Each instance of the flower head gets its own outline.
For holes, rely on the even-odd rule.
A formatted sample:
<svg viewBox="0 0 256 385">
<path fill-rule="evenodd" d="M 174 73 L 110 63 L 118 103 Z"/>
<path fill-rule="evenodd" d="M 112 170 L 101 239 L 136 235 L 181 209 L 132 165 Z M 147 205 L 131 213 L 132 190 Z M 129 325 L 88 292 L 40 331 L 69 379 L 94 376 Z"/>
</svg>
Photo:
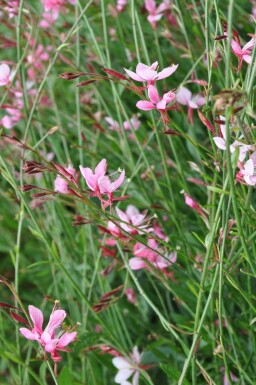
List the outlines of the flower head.
<svg viewBox="0 0 256 385">
<path fill-rule="evenodd" d="M 135 346 L 131 355 L 131 359 L 126 358 L 121 356 L 112 358 L 112 362 L 113 364 L 118 370 L 114 380 L 116 384 L 126 385 L 130 384 L 127 380 L 133 377 L 132 382 L 133 385 L 138 385 L 139 376 L 139 372 L 138 367 L 141 361 L 142 354 L 140 354 L 137 347 Z"/>
<path fill-rule="evenodd" d="M 155 62 L 149 66 L 146 65 L 142 63 L 139 63 L 136 68 L 136 73 L 132 71 L 128 70 L 124 68 L 126 72 L 133 80 L 141 82 L 147 82 L 147 85 L 154 85 L 155 81 L 164 79 L 170 76 L 175 72 L 178 67 L 178 65 L 172 65 L 164 69 L 160 72 L 159 73 L 157 72 L 158 62 Z"/>
<path fill-rule="evenodd" d="M 175 100 L 175 95 L 172 91 L 168 91 L 170 92 L 164 94 L 162 98 L 160 97 L 156 88 L 152 85 L 151 84 L 148 88 L 148 94 L 150 101 L 145 100 L 141 100 L 137 102 L 136 106 L 140 109 L 146 111 L 156 109 L 160 111 L 166 111 L 169 103 L 170 103 Z"/>
<path fill-rule="evenodd" d="M 69 194 L 68 183 L 68 181 L 59 175 L 55 178 L 54 185 L 55 191 L 64 194 Z M 65 170 L 73 177 L 75 176 L 76 172 L 76 171 L 70 164 Z"/>
<path fill-rule="evenodd" d="M 39 344 L 43 347 L 45 351 L 50 353 L 53 360 L 57 362 L 61 360 L 61 358 L 57 351 L 60 350 L 67 351 L 66 346 L 75 340 L 77 333 L 76 331 L 71 333 L 67 332 L 60 334 L 56 335 L 56 331 L 61 325 L 66 316 L 66 312 L 63 310 L 55 310 L 55 305 L 52 312 L 48 323 L 45 329 L 43 331 L 43 324 L 44 318 L 43 314 L 40 309 L 39 309 L 31 305 L 28 308 L 30 317 L 32 322 L 33 326 L 31 330 L 26 328 L 20 328 L 20 333 L 26 338 L 30 340 L 37 340 Z"/>
<path fill-rule="evenodd" d="M 1 64 L 0 67 L 0 86 L 10 85 L 10 78 L 11 72 L 10 67 L 6 64 Z"/>
<path fill-rule="evenodd" d="M 232 39 L 231 41 L 231 45 L 233 53 L 235 54 L 238 59 L 238 70 L 239 72 L 242 66 L 242 62 L 244 61 L 250 64 L 252 60 L 252 58 L 251 54 L 256 42 L 256 38 L 254 36 L 249 42 L 245 44 L 243 48 L 240 45 L 236 40 Z"/>
</svg>

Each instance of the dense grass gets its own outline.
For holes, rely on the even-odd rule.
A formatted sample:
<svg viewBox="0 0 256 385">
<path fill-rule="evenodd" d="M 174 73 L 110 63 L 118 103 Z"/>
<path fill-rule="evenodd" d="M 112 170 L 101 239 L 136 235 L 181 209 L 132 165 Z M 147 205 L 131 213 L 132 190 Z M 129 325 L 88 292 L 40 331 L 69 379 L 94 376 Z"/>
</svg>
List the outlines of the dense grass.
<svg viewBox="0 0 256 385">
<path fill-rule="evenodd" d="M 115 354 L 129 359 L 135 345 L 143 354 L 137 369 L 140 373 L 139 384 L 183 385 L 220 384 L 255 384 L 255 329 L 253 321 L 256 316 L 255 187 L 239 173 L 255 151 L 255 47 L 251 49 L 251 65 L 243 61 L 239 72 L 238 61 L 231 44 L 239 36 L 242 47 L 255 35 L 255 24 L 252 14 L 253 1 L 198 1 L 172 0 L 170 11 L 166 11 L 154 29 L 147 19 L 148 14 L 143 1 L 128 0 L 123 12 L 116 12 L 116 1 L 77 1 L 74 5 L 65 0 L 56 20 L 46 28 L 39 25 L 43 17 L 43 5 L 39 1 L 20 0 L 19 5 L 3 1 L 0 17 L 2 42 L 1 63 L 7 63 L 14 73 L 9 84 L 0 87 L 1 118 L 9 114 L 7 107 L 16 107 L 19 99 L 20 117 L 10 130 L 1 120 L 0 159 L 1 187 L 0 220 L 1 286 L 0 339 L 0 385 L 69 384 L 112 385 L 118 369 L 111 363 Z M 31 323 L 27 310 L 29 305 L 41 308 L 47 321 L 56 299 L 67 314 L 63 327 L 67 330 L 78 322 L 76 341 L 69 346 L 72 351 L 61 353 L 62 360 L 57 366 L 36 341 L 26 340 L 18 330 L 24 326 L 13 313 Z M 139 62 L 150 65 L 159 62 L 159 71 L 173 64 L 180 65 L 173 74 L 155 84 L 161 96 L 171 90 L 177 95 L 181 87 L 188 87 L 191 93 L 205 96 L 205 104 L 192 112 L 187 107 L 174 101 L 175 108 L 166 112 L 138 110 L 136 102 L 149 99 L 145 83 L 131 82 L 123 68 L 134 71 Z M 79 170 L 79 165 L 94 169 L 102 159 L 107 159 L 109 176 L 115 180 L 124 169 L 126 179 L 114 194 L 116 198 L 125 197 L 105 208 L 89 188 Z M 145 246 L 150 237 L 160 243 L 156 253 L 165 262 L 170 253 L 177 251 L 177 261 L 163 270 L 147 262 L 142 270 L 133 270 L 130 260 L 134 257 L 134 245 L 139 242 Z M 116 207 L 125 212 L 128 205 L 133 205 L 146 214 L 148 229 L 124 228 L 125 220 L 118 217 Z M 221 136 L 220 125 L 226 124 L 226 149 L 238 138 L 244 145 L 251 145 L 243 160 L 239 159 L 239 149 L 232 152 L 218 149 L 213 138 Z M 57 174 L 70 189 L 65 194 L 54 191 Z M 42 174 L 28 174 L 31 160 L 44 166 Z M 57 165 L 67 168 L 71 164 L 78 173 L 70 180 Z M 119 235 L 112 237 L 106 229 L 110 220 L 114 221 Z M 139 114 L 141 123 L 137 131 L 131 124 L 132 114 Z M 105 117 L 111 117 L 119 128 L 112 130 Z M 126 289 L 134 289 L 135 300 L 129 301 Z M 63 73 L 83 73 L 70 81 Z M 125 120 L 132 126 L 130 130 L 125 129 Z M 17 306 L 21 311 L 4 306 Z M 155 229 L 159 225 L 164 236 Z M 107 302 L 102 298 L 107 292 Z M 109 246 L 109 239 L 116 242 Z"/>
</svg>

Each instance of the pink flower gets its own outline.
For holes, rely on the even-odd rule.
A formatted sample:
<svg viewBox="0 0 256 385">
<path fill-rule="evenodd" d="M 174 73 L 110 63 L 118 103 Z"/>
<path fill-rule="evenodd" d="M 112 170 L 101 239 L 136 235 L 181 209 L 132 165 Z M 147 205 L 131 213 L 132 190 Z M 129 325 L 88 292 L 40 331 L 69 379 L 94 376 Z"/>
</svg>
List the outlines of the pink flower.
<svg viewBox="0 0 256 385">
<path fill-rule="evenodd" d="M 127 0 L 117 0 L 116 7 L 116 8 L 119 13 L 123 12 L 127 4 Z"/>
<path fill-rule="evenodd" d="M 136 106 L 140 109 L 146 111 L 156 109 L 160 111 L 166 111 L 167 109 L 167 105 L 173 101 L 175 100 L 175 95 L 174 93 L 170 91 L 167 93 L 165 93 L 161 99 L 156 88 L 152 85 L 149 85 L 148 90 L 148 94 L 150 101 L 145 100 L 141 100 L 137 102 Z"/>
<path fill-rule="evenodd" d="M 66 0 L 42 0 L 43 5 L 44 9 L 46 12 L 50 11 L 59 12 L 63 6 L 64 8 L 65 6 L 67 1 Z M 69 3 L 71 4 L 75 4 L 76 2 L 76 0 L 68 0 Z"/>
<path fill-rule="evenodd" d="M 80 165 L 80 170 L 90 190 L 92 190 L 99 199 L 103 201 L 101 195 L 108 194 L 108 201 L 104 201 L 104 204 L 108 205 L 113 202 L 113 192 L 119 188 L 123 182 L 125 177 L 125 171 L 123 170 L 118 178 L 112 183 L 110 179 L 106 174 L 107 166 L 107 162 L 104 158 L 95 168 L 94 172 L 89 168 L 85 168 Z"/>
<path fill-rule="evenodd" d="M 142 354 L 140 354 L 137 347 L 135 346 L 131 355 L 131 360 L 121 356 L 113 358 L 112 361 L 113 364 L 118 370 L 114 380 L 116 384 L 127 385 L 131 383 L 127 381 L 131 376 L 133 376 L 132 383 L 134 385 L 138 385 L 139 376 L 139 372 L 138 368 L 140 364 L 141 360 Z"/>
<path fill-rule="evenodd" d="M 141 82 L 147 82 L 147 85 L 154 85 L 155 81 L 164 79 L 168 77 L 174 73 L 178 67 L 178 65 L 173 65 L 168 67 L 164 69 L 159 73 L 157 72 L 158 62 L 154 62 L 151 66 L 148 66 L 142 63 L 139 63 L 136 68 L 136 73 L 132 71 L 128 70 L 124 68 L 126 72 L 133 80 Z"/>
<path fill-rule="evenodd" d="M 175 263 L 177 258 L 177 253 L 175 252 L 165 255 L 165 257 L 159 254 L 160 252 L 159 247 L 158 249 L 158 244 L 155 239 L 150 238 L 147 243 L 148 247 L 140 243 L 136 243 L 133 249 L 133 253 L 135 257 L 129 260 L 129 265 L 132 270 L 139 270 L 144 268 L 148 269 L 148 263 L 153 265 L 157 269 L 163 270 Z"/>
<path fill-rule="evenodd" d="M 186 193 L 184 194 L 185 198 L 185 202 L 187 206 L 188 205 L 191 208 L 195 210 L 198 214 L 204 217 L 205 217 L 205 214 L 203 210 L 199 204 L 194 200 Z"/>
<path fill-rule="evenodd" d="M 145 7 L 149 14 L 147 18 L 152 27 L 152 28 L 156 29 L 157 27 L 157 23 L 162 17 L 164 12 L 168 10 L 170 10 L 170 4 L 168 0 L 163 1 L 157 8 L 156 3 L 154 0 L 145 0 Z"/>
<path fill-rule="evenodd" d="M 203 105 L 205 104 L 205 98 L 202 96 L 198 94 L 193 96 L 190 90 L 189 91 L 186 87 L 182 87 L 176 94 L 176 98 L 177 102 L 188 107 L 188 118 L 190 123 L 193 124 L 193 120 L 192 116 L 193 112 L 193 109 L 197 109 Z"/>
<path fill-rule="evenodd" d="M 130 120 L 131 121 L 126 121 L 123 123 L 125 130 L 131 130 L 133 128 L 136 132 L 140 126 L 141 123 L 138 117 L 138 115 L 134 114 Z"/>
<path fill-rule="evenodd" d="M 39 24 L 41 28 L 48 28 L 53 25 L 56 21 L 58 17 L 58 13 L 56 12 L 44 12 L 42 16 L 42 19 Z"/>
<path fill-rule="evenodd" d="M 240 175 L 238 176 L 242 176 L 246 184 L 253 186 L 255 186 L 256 184 L 256 152 L 255 152 L 250 156 L 249 160 L 247 160 L 238 174 Z"/>
<path fill-rule="evenodd" d="M 58 174 L 54 182 L 54 190 L 57 192 L 64 194 L 69 194 L 68 181 L 59 175 Z M 76 171 L 70 164 L 65 170 L 73 177 L 75 176 L 76 172 Z"/>
<path fill-rule="evenodd" d="M 39 309 L 31 305 L 28 308 L 31 319 L 34 327 L 30 330 L 26 328 L 21 328 L 19 329 L 22 335 L 26 338 L 30 340 L 36 340 L 44 347 L 45 351 L 50 353 L 53 360 L 57 362 L 61 360 L 61 358 L 56 350 L 67 351 L 66 346 L 75 340 L 77 332 L 70 333 L 66 332 L 60 336 L 60 333 L 56 338 L 55 333 L 56 329 L 60 327 L 62 323 L 66 316 L 66 312 L 63 310 L 55 310 L 55 305 L 52 312 L 48 323 L 45 329 L 43 331 L 43 324 L 44 318 L 43 314 L 40 309 Z"/>
<path fill-rule="evenodd" d="M 116 131 L 118 132 L 122 131 L 120 129 L 119 123 L 110 117 L 105 117 L 105 121 L 108 123 L 109 127 L 112 131 Z"/>
<path fill-rule="evenodd" d="M 239 72 L 242 66 L 242 62 L 244 61 L 250 64 L 252 60 L 252 58 L 251 54 L 256 42 L 256 38 L 254 36 L 242 49 L 240 45 L 236 40 L 232 39 L 231 41 L 231 45 L 233 53 L 235 54 L 238 59 L 238 70 Z"/>
<path fill-rule="evenodd" d="M 133 235 L 139 234 L 144 233 L 140 231 L 140 229 L 144 229 L 144 231 L 149 231 L 152 229 L 145 229 L 149 226 L 143 225 L 144 221 L 145 223 L 146 213 L 140 214 L 139 210 L 134 206 L 132 205 L 128 205 L 126 212 L 124 212 L 118 208 L 116 208 L 116 212 L 119 218 L 124 222 L 120 222 L 120 227 L 128 233 L 129 233 Z M 118 237 L 122 236 L 122 233 L 120 228 L 113 223 L 114 222 L 109 221 L 108 224 L 108 229 L 111 233 L 114 236 Z M 129 226 L 130 223 L 134 227 Z"/>
<path fill-rule="evenodd" d="M 11 72 L 10 67 L 6 64 L 1 64 L 0 67 L 0 86 L 10 85 L 10 78 Z"/>
<path fill-rule="evenodd" d="M 250 145 L 246 145 L 241 142 L 236 140 L 233 144 L 230 145 L 230 153 L 234 153 L 237 147 L 239 148 L 239 161 L 242 162 L 244 161 L 247 152 L 254 149 L 255 146 Z M 213 137 L 213 139 L 218 148 L 222 150 L 226 150 L 226 128 L 225 124 L 220 124 L 220 129 L 222 136 L 223 137 Z M 221 120 L 225 120 L 224 116 L 220 116 Z"/>
</svg>

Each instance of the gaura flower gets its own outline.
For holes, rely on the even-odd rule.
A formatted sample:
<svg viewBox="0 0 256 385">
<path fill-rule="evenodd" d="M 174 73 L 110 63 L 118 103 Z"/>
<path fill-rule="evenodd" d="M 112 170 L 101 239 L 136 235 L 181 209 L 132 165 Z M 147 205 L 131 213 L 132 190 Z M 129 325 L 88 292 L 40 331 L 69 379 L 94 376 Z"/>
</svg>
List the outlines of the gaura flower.
<svg viewBox="0 0 256 385">
<path fill-rule="evenodd" d="M 158 63 L 157 61 L 152 64 L 148 66 L 142 63 L 139 63 L 136 68 L 136 73 L 132 71 L 128 70 L 124 68 L 126 72 L 133 80 L 141 82 L 147 82 L 147 85 L 154 85 L 155 81 L 164 79 L 170 76 L 175 72 L 178 67 L 178 65 L 172 65 L 164 69 L 160 72 L 158 73 L 157 71 Z"/>
<path fill-rule="evenodd" d="M 118 371 L 114 379 L 115 383 L 123 385 L 131 385 L 131 383 L 126 380 L 130 379 L 132 376 L 132 383 L 134 385 L 138 385 L 139 377 L 139 372 L 138 368 L 140 364 L 141 360 L 142 354 L 140 354 L 137 347 L 135 346 L 131 355 L 131 360 L 121 356 L 117 357 L 114 357 L 112 360 L 113 365 L 118 369 Z"/>
<path fill-rule="evenodd" d="M 192 118 L 193 113 L 193 109 L 197 109 L 201 107 L 201 106 L 205 104 L 205 99 L 202 95 L 198 94 L 197 94 L 193 96 L 190 90 L 189 91 L 186 87 L 182 87 L 176 94 L 176 99 L 178 103 L 184 105 L 188 107 L 188 119 L 191 124 L 193 124 L 193 116 Z"/>
<path fill-rule="evenodd" d="M 145 7 L 149 14 L 147 18 L 152 27 L 152 28 L 156 29 L 157 27 L 157 23 L 162 17 L 164 12 L 168 10 L 170 10 L 170 3 L 167 1 L 163 1 L 157 8 L 155 0 L 145 0 Z"/>
<path fill-rule="evenodd" d="M 176 95 L 172 91 L 168 91 L 170 92 L 164 94 L 162 98 L 161 99 L 156 88 L 152 85 L 151 84 L 148 88 L 148 94 L 150 101 L 145 100 L 141 100 L 137 102 L 136 106 L 140 109 L 146 111 L 156 109 L 160 111 L 166 111 L 168 107 L 166 106 L 170 103 L 175 100 Z"/>
<path fill-rule="evenodd" d="M 256 185 L 256 152 L 254 152 L 241 168 L 238 174 L 237 173 L 237 178 L 238 180 L 242 178 L 241 177 L 243 178 L 245 183 L 249 185 L 254 186 Z"/>
<path fill-rule="evenodd" d="M 0 67 L 0 86 L 10 85 L 10 78 L 11 72 L 10 67 L 6 64 L 1 64 Z"/>
<path fill-rule="evenodd" d="M 245 44 L 243 48 L 240 45 L 236 40 L 232 39 L 231 41 L 231 45 L 233 53 L 235 54 L 238 59 L 238 71 L 240 71 L 242 66 L 242 62 L 244 61 L 250 64 L 252 60 L 252 58 L 251 54 L 256 42 L 256 38 L 254 36 L 249 42 Z"/>
<path fill-rule="evenodd" d="M 66 316 L 66 312 L 63 310 L 55 310 L 55 305 L 52 312 L 48 323 L 45 329 L 43 331 L 43 324 L 44 318 L 43 314 L 40 309 L 39 309 L 31 305 L 28 308 L 33 327 L 31 330 L 26 328 L 19 328 L 20 332 L 23 336 L 29 340 L 36 340 L 43 347 L 45 351 L 51 353 L 52 360 L 56 362 L 61 361 L 61 357 L 57 351 L 68 351 L 65 347 L 75 340 L 77 332 L 71 332 L 73 333 L 66 332 L 56 335 L 56 331 L 61 325 Z"/>
<path fill-rule="evenodd" d="M 54 187 L 55 191 L 64 194 L 69 194 L 68 183 L 68 181 L 59 175 L 58 174 L 54 182 Z M 75 177 L 76 171 L 70 164 L 65 170 L 73 177 Z"/>
</svg>

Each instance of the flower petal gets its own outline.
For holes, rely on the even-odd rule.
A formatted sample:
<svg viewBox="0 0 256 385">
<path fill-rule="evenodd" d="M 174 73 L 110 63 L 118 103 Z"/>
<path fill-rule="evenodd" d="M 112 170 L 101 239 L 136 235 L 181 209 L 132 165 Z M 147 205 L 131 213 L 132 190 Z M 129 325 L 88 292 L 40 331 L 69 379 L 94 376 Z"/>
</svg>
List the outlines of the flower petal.
<svg viewBox="0 0 256 385">
<path fill-rule="evenodd" d="M 136 81 L 143 82 L 144 82 L 144 79 L 140 76 L 134 72 L 126 69 L 124 67 L 124 69 L 128 75 L 129 76 L 134 80 Z"/>
<path fill-rule="evenodd" d="M 37 340 L 38 338 L 37 334 L 33 333 L 33 332 L 26 328 L 20 328 L 19 330 L 22 335 L 26 338 L 30 340 Z"/>
<path fill-rule="evenodd" d="M 154 109 L 155 109 L 155 105 L 151 102 L 145 100 L 141 100 L 136 103 L 136 107 L 142 110 L 147 111 Z"/>
<path fill-rule="evenodd" d="M 67 332 L 62 335 L 62 336 L 59 340 L 57 344 L 57 349 L 60 348 L 62 348 L 68 345 L 74 341 L 77 335 L 77 332 L 73 332 L 71 333 Z"/>
<path fill-rule="evenodd" d="M 45 330 L 45 332 L 49 333 L 51 335 L 54 333 L 55 329 L 59 327 L 65 318 L 66 316 L 66 312 L 63 310 L 54 310 L 51 315 L 47 326 Z"/>
<path fill-rule="evenodd" d="M 192 95 L 191 91 L 184 87 L 183 87 L 177 92 L 176 97 L 177 102 L 183 105 L 188 105 L 188 104 L 192 97 Z"/>
<path fill-rule="evenodd" d="M 148 88 L 148 95 L 151 102 L 155 104 L 159 102 L 160 100 L 160 98 L 157 90 L 155 86 L 150 85 Z"/>
<path fill-rule="evenodd" d="M 161 80 L 170 76 L 177 70 L 178 66 L 179 65 L 173 65 L 171 66 L 170 66 L 164 69 L 160 72 L 158 73 L 157 80 Z"/>
<path fill-rule="evenodd" d="M 42 333 L 43 319 L 44 319 L 43 314 L 40 309 L 37 308 L 32 305 L 29 305 L 28 309 L 29 311 L 30 317 L 33 323 L 35 329 L 40 333 Z"/>
</svg>

